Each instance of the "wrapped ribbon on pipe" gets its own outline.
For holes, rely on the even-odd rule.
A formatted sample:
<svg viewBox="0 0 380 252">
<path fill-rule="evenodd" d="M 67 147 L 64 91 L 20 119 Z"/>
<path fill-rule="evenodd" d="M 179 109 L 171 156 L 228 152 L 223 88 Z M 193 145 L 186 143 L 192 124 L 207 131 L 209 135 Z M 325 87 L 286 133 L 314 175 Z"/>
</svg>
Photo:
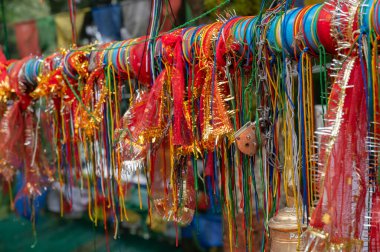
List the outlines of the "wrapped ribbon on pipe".
<svg viewBox="0 0 380 252">
<path fill-rule="evenodd" d="M 298 9 L 293 9 L 288 11 L 284 16 L 284 19 L 282 23 L 282 31 L 281 36 L 283 43 L 283 48 L 287 53 L 288 54 L 294 56 L 295 49 L 295 35 L 294 37 L 295 21 L 297 16 L 300 12 L 302 8 L 296 8 Z"/>
<path fill-rule="evenodd" d="M 270 48 L 274 51 L 279 53 L 280 52 L 282 51 L 282 41 L 281 37 L 282 31 L 282 26 L 283 16 L 276 16 L 271 22 L 269 30 L 268 29 L 267 37 Z"/>
<path fill-rule="evenodd" d="M 332 43 L 335 39 L 330 35 L 331 13 L 333 8 L 331 4 L 318 4 L 307 8 L 307 10 L 302 21 L 304 41 L 314 50 L 317 51 L 317 45 L 321 44 L 325 47 L 327 52 L 334 54 L 335 52 L 336 44 Z M 294 49 L 292 49 L 294 42 L 294 23 L 297 15 L 302 12 L 302 8 L 290 10 L 285 14 L 277 15 L 270 21 L 267 37 L 270 47 L 279 53 L 283 47 L 281 37 L 284 37 L 284 48 L 288 54 L 293 55 Z M 142 56 L 144 50 L 139 50 L 138 55 L 130 55 L 130 50 L 137 48 L 144 44 L 144 37 L 140 37 L 142 38 L 118 42 L 114 42 L 109 47 L 105 48 L 100 47 L 99 50 L 104 50 L 106 55 L 104 65 L 108 64 L 110 57 L 114 67 L 120 66 L 121 63 L 129 57 L 122 57 L 122 55 L 128 55 L 135 60 L 142 59 L 138 66 L 133 67 L 133 72 L 139 71 L 139 66 L 147 65 L 144 58 L 138 56 Z M 369 24 L 373 24 L 373 26 L 377 31 L 379 26 L 379 2 L 367 0 L 363 3 L 361 9 L 361 19 L 363 24 L 364 30 L 368 32 L 370 28 Z M 252 18 L 245 18 L 245 20 L 240 20 L 235 26 L 235 41 L 242 43 L 248 43 L 252 48 L 252 37 L 253 29 L 257 24 L 257 17 Z M 72 73 L 67 61 L 63 66 L 67 75 L 72 78 L 75 78 L 75 74 Z M 74 52 L 70 52 L 65 56 L 66 59 L 75 58 L 70 55 Z M 193 27 L 191 31 L 200 30 Z M 284 26 L 286 30 L 282 31 Z M 186 36 L 191 38 L 191 35 Z"/>
<path fill-rule="evenodd" d="M 321 10 L 323 6 L 323 4 L 317 4 L 315 5 L 310 7 L 305 14 L 303 19 L 302 26 L 305 44 L 308 47 L 315 53 L 319 52 L 318 51 L 318 47 L 320 44 L 318 37 L 317 31 L 316 27 L 317 27 L 318 14 Z"/>
</svg>

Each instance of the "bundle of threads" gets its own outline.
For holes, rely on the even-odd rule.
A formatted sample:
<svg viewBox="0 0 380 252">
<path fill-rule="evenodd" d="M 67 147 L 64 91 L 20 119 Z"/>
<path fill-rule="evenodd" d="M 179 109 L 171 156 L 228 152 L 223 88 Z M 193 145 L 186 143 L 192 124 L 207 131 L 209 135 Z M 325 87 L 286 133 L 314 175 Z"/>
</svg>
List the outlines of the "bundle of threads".
<svg viewBox="0 0 380 252">
<path fill-rule="evenodd" d="M 224 214 L 231 252 L 238 242 L 244 244 L 250 252 L 255 243 L 262 243 L 263 249 L 269 237 L 268 222 L 279 210 L 282 198 L 288 201 L 291 194 L 299 228 L 297 237 L 304 237 L 307 252 L 323 249 L 346 251 L 364 246 L 373 251 L 380 249 L 379 134 L 378 40 L 380 35 L 380 2 L 372 0 L 359 2 L 348 0 L 331 2 L 293 9 L 290 0 L 277 5 L 264 1 L 258 16 L 240 17 L 229 11 L 214 23 L 195 27 L 182 26 L 165 33 L 159 32 L 164 1 L 154 1 L 148 36 L 133 39 L 71 48 L 46 57 L 31 57 L 11 62 L 1 57 L 0 106 L 1 124 L 0 179 L 10 187 L 17 169 L 24 173 L 25 182 L 16 197 L 25 196 L 32 200 L 56 180 L 61 186 L 78 187 L 87 192 L 89 217 L 97 225 L 100 213 L 113 216 L 114 238 L 120 222 L 129 221 L 125 203 L 129 173 L 147 178 L 149 215 L 155 214 L 168 221 L 186 226 L 196 216 L 199 190 L 205 191 L 212 210 Z M 236 145 L 234 133 L 250 122 L 254 125 L 255 155 L 245 155 Z M 317 129 L 315 107 L 322 104 L 323 126 Z M 123 89 L 130 94 L 128 109 L 122 115 Z M 259 228 L 265 230 L 265 236 L 255 241 L 253 231 Z M 254 227 L 255 216 L 263 216 L 262 227 Z M 244 241 L 237 239 L 237 231 L 241 226 L 245 231 Z M 103 217 L 105 230 L 108 230 L 107 218 Z M 302 235 L 304 224 L 309 229 Z M 243 219 L 235 218 L 242 213 Z M 203 168 L 197 166 L 202 160 Z"/>
</svg>

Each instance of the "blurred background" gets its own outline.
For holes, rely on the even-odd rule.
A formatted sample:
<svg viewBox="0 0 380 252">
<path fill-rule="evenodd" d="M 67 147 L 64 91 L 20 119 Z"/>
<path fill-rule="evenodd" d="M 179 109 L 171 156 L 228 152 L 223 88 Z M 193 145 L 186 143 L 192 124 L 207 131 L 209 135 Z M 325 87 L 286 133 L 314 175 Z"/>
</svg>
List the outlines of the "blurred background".
<svg viewBox="0 0 380 252">
<path fill-rule="evenodd" d="M 67 48 L 71 43 L 71 27 L 68 0 L 1 0 L 2 9 L 5 14 L 5 20 L 1 12 L 2 19 L 1 40 L 3 45 L 7 45 L 8 57 L 13 58 L 18 58 L 34 54 L 38 55 L 51 53 L 61 48 Z M 76 5 L 76 26 L 79 45 L 87 44 L 95 41 L 104 42 L 115 40 L 121 40 L 146 35 L 149 22 L 151 0 L 73 0 Z M 162 11 L 165 21 L 161 31 L 169 30 L 193 18 L 223 2 L 223 0 L 170 0 L 170 9 Z M 227 8 L 235 10 L 238 15 L 254 15 L 259 11 L 261 0 L 232 0 Z M 217 14 L 222 14 L 221 9 L 217 12 L 198 20 L 193 25 L 214 21 Z M 302 6 L 322 1 L 320 0 L 295 0 L 295 6 Z"/>
<path fill-rule="evenodd" d="M 134 251 L 229 251 L 228 239 L 223 232 L 223 219 L 221 215 L 221 206 L 211 208 L 208 203 L 207 195 L 201 192 L 197 203 L 198 213 L 191 224 L 185 227 L 177 227 L 172 223 L 167 223 L 154 216 L 149 217 L 146 187 L 143 178 L 132 177 L 128 187 L 128 195 L 126 202 L 129 221 L 122 223 L 117 237 L 113 237 L 112 224 L 107 231 L 102 224 L 95 226 L 90 220 L 87 213 L 87 196 L 80 188 L 75 188 L 69 193 L 55 184 L 31 204 L 27 199 L 17 199 L 15 203 L 15 211 L 11 211 L 12 197 L 21 188 L 22 180 L 21 174 L 12 188 L 0 188 L 0 251 Z M 57 50 L 70 47 L 72 43 L 72 32 L 70 20 L 70 11 L 67 0 L 1 0 L 1 22 L 0 37 L 1 45 L 9 58 L 19 58 L 31 55 L 48 55 Z M 152 0 L 125 0 L 121 1 L 99 0 L 74 0 L 76 7 L 76 20 L 75 25 L 78 35 L 78 45 L 85 45 L 97 41 L 102 43 L 114 40 L 123 40 L 146 35 L 150 17 L 150 8 Z M 164 20 L 161 31 L 167 31 L 196 17 L 220 4 L 224 0 L 169 0 L 167 6 L 162 13 Z M 236 10 L 237 15 L 255 15 L 259 11 L 261 0 L 232 0 L 225 9 Z M 60 216 L 60 198 L 61 192 L 66 199 L 70 197 L 74 204 L 67 211 L 64 199 L 65 216 Z M 223 15 L 224 9 L 218 10 L 191 25 L 213 22 L 219 13 Z M 317 0 L 296 0 L 295 5 L 300 6 L 321 2 Z M 31 226 L 30 217 L 36 218 L 36 226 Z M 257 240 L 262 239 L 262 233 L 258 227 Z M 236 251 L 246 251 L 243 243 Z M 36 216 L 32 216 L 32 208 L 36 211 Z M 113 223 L 112 218 L 103 221 Z M 176 236 L 180 240 L 176 247 Z"/>
<path fill-rule="evenodd" d="M 71 27 L 68 0 L 1 0 L 5 14 L 5 24 L 7 28 L 7 35 L 2 28 L 1 41 L 8 44 L 9 57 L 16 58 L 27 56 L 31 54 L 49 54 L 60 48 L 68 47 L 71 43 Z M 151 0 L 125 0 L 121 1 L 113 0 L 74 0 L 76 5 L 76 25 L 79 45 L 87 44 L 95 41 L 104 42 L 115 40 L 121 40 L 146 35 L 149 23 Z M 164 10 L 162 14 L 166 20 L 161 31 L 168 30 L 200 14 L 207 8 L 211 8 L 221 1 L 215 0 L 170 0 L 170 9 Z M 249 3 L 251 10 L 243 14 L 253 13 L 256 11 L 257 5 Z M 204 18 L 197 23 L 206 22 Z M 4 26 L 4 17 L 2 21 Z"/>
</svg>

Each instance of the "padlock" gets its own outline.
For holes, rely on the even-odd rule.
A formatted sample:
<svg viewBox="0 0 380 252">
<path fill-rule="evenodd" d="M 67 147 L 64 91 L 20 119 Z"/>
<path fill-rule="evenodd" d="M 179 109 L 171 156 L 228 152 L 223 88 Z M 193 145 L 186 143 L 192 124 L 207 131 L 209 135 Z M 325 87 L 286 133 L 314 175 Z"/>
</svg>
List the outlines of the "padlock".
<svg viewBox="0 0 380 252">
<path fill-rule="evenodd" d="M 256 128 L 255 124 L 252 122 L 248 122 L 234 134 L 237 147 L 243 153 L 250 156 L 254 156 L 255 155 L 257 151 L 258 145 L 255 132 Z"/>
</svg>

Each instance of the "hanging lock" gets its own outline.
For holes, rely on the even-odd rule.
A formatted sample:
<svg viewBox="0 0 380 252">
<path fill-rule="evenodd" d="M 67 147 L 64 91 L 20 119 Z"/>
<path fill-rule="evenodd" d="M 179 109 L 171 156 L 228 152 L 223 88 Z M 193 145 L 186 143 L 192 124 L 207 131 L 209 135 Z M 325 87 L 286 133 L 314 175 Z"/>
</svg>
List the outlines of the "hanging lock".
<svg viewBox="0 0 380 252">
<path fill-rule="evenodd" d="M 250 156 L 254 156 L 257 152 L 258 144 L 255 132 L 256 128 L 255 124 L 252 122 L 248 122 L 234 134 L 237 147 L 243 153 Z"/>
</svg>

